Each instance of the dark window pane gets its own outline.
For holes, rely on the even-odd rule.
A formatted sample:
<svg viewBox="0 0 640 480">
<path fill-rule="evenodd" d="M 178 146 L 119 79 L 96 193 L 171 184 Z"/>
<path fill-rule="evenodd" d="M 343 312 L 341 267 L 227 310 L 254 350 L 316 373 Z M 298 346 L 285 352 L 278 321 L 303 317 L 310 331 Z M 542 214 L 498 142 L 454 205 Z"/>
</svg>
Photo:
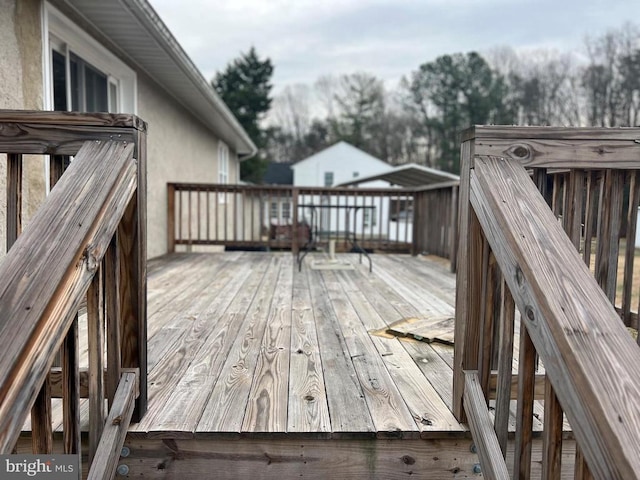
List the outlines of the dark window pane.
<svg viewBox="0 0 640 480">
<path fill-rule="evenodd" d="M 81 111 L 83 107 L 81 92 L 82 92 L 82 72 L 80 63 L 83 61 L 74 55 L 71 55 L 70 62 L 70 75 L 71 97 L 71 110 L 76 111 Z"/>
<path fill-rule="evenodd" d="M 53 81 L 54 110 L 59 111 L 67 111 L 66 79 L 65 56 L 54 50 L 52 53 Z"/>
<path fill-rule="evenodd" d="M 108 112 L 108 84 L 107 77 L 103 74 L 89 65 L 85 63 L 84 66 L 86 105 L 86 112 Z"/>
<path fill-rule="evenodd" d="M 72 54 L 70 60 L 70 77 L 72 104 L 72 110 L 76 111 L 93 112 L 108 112 L 108 77 L 96 69 L 77 56 Z"/>
</svg>

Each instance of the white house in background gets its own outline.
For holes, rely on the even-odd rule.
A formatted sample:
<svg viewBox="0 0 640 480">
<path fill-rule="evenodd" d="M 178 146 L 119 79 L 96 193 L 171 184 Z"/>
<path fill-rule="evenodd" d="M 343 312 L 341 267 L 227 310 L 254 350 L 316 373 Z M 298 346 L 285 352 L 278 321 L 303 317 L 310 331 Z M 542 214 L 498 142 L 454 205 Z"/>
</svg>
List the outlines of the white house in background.
<svg viewBox="0 0 640 480">
<path fill-rule="evenodd" d="M 315 225 L 320 231 L 333 236 L 340 236 L 347 230 L 360 236 L 386 236 L 388 232 L 389 199 L 372 196 L 330 198 L 321 196 L 307 197 L 303 200 L 306 205 L 315 204 Z M 370 176 L 387 170 L 391 167 L 387 163 L 343 141 L 342 141 L 292 165 L 294 187 L 333 187 L 345 182 L 361 177 Z M 363 187 L 378 188 L 390 187 L 388 182 L 377 180 L 360 185 Z M 307 222 L 311 222 L 313 207 L 301 207 L 299 213 Z M 346 204 L 355 206 L 352 208 L 337 207 Z"/>
<path fill-rule="evenodd" d="M 342 141 L 292 165 L 294 186 L 305 186 L 332 187 L 360 177 L 369 176 L 388 170 L 390 165 L 343 141 Z M 388 186 L 387 182 L 378 182 L 366 186 Z"/>
<path fill-rule="evenodd" d="M 147 152 L 148 253 L 151 258 L 165 253 L 167 248 L 167 182 L 239 183 L 239 161 L 254 154 L 256 147 L 222 100 L 186 54 L 147 0 L 5 0 L 0 10 L 0 109 L 63 110 L 136 114 L 148 123 Z M 48 187 L 47 161 L 26 159 L 23 217 L 26 223 L 41 202 Z M 5 175 L 0 175 L 0 212 L 5 210 Z M 233 213 L 233 203 L 220 202 Z M 0 242 L 4 245 L 4 229 L 0 229 Z"/>
</svg>

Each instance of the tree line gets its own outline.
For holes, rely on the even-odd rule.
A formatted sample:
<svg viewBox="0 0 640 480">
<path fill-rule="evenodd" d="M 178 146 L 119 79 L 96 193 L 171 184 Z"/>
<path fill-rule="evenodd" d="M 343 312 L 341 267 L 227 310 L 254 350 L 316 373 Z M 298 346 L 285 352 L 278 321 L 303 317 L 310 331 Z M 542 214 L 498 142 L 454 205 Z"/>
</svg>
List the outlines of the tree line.
<svg viewBox="0 0 640 480">
<path fill-rule="evenodd" d="M 261 103 L 251 100 L 261 109 L 253 117 L 254 122 L 247 130 L 261 150 L 257 161 L 263 168 L 266 161 L 287 162 L 300 160 L 340 140 L 344 140 L 393 165 L 411 162 L 455 173 L 459 173 L 459 136 L 461 131 L 474 124 L 581 126 L 636 126 L 640 124 L 640 29 L 631 23 L 620 28 L 586 39 L 583 52 L 546 50 L 519 52 L 507 47 L 497 48 L 483 55 L 477 52 L 447 54 L 425 63 L 402 78 L 396 89 L 387 88 L 382 80 L 369 73 L 360 72 L 339 76 L 323 76 L 312 85 L 289 85 L 272 98 L 270 83 L 273 67 L 269 59 L 260 60 L 253 49 L 244 59 L 253 57 L 253 70 L 258 73 L 253 89 L 263 95 Z M 222 83 L 231 65 L 212 82 L 227 103 L 229 95 L 243 82 Z M 244 72 L 237 80 L 251 76 Z"/>
</svg>

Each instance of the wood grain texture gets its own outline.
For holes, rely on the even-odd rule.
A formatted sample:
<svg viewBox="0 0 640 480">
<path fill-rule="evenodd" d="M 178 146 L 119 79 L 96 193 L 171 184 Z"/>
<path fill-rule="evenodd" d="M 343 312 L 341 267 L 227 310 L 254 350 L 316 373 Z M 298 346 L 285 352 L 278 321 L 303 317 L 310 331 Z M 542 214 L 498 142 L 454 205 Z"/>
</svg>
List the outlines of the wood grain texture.
<svg viewBox="0 0 640 480">
<path fill-rule="evenodd" d="M 286 431 L 287 425 L 287 408 L 288 402 L 291 329 L 292 304 L 293 256 L 285 256 L 283 260 L 277 280 L 268 315 L 255 370 L 254 377 L 242 426 L 242 431 L 258 432 L 281 431 Z"/>
<path fill-rule="evenodd" d="M 516 424 L 516 437 L 514 457 L 514 470 L 520 479 L 529 479 L 531 474 L 531 454 L 533 427 L 533 418 L 535 379 L 536 351 L 525 326 L 521 324 L 520 335 L 520 343 L 518 373 L 518 386 Z"/>
<path fill-rule="evenodd" d="M 269 438 L 261 439 L 221 440 L 217 439 L 177 440 L 154 440 L 136 439 L 128 440 L 126 444 L 133 452 L 127 463 L 130 467 L 130 477 L 194 480 L 209 477 L 215 472 L 215 477 L 221 479 L 258 478 L 267 480 L 272 479 L 307 478 L 322 480 L 332 478 L 351 480 L 392 480 L 406 478 L 423 478 L 436 480 L 473 478 L 473 467 L 477 462 L 477 456 L 469 451 L 469 439 L 406 440 L 353 439 L 331 440 L 316 439 Z"/>
<path fill-rule="evenodd" d="M 461 147 L 461 166 L 459 216 L 459 235 L 456 284 L 457 284 L 455 312 L 456 312 L 454 350 L 453 411 L 459 421 L 465 423 L 464 410 L 462 404 L 465 381 L 463 373 L 464 369 L 477 369 L 477 365 L 468 364 L 469 359 L 477 356 L 477 345 L 472 345 L 469 339 L 469 331 L 473 331 L 473 322 L 478 320 L 479 311 L 480 285 L 478 281 L 479 269 L 473 260 L 478 257 L 478 249 L 479 229 L 470 205 L 470 174 L 475 155 L 473 142 L 465 141 Z"/>
<path fill-rule="evenodd" d="M 316 321 L 316 326 L 319 345 L 321 352 L 323 373 L 326 379 L 325 386 L 330 416 L 332 437 L 336 438 L 354 435 L 364 435 L 373 436 L 376 430 L 368 407 L 348 348 L 342 333 L 337 314 L 329 298 L 320 272 L 305 268 L 302 273 L 306 274 L 309 284 L 312 304 Z"/>
<path fill-rule="evenodd" d="M 490 416 L 485 397 L 477 372 L 467 371 L 465 375 L 464 406 L 467 411 L 467 416 L 469 424 L 481 463 L 483 476 L 493 479 L 509 479 L 509 475 L 501 447 L 496 436 Z"/>
<path fill-rule="evenodd" d="M 514 332 L 515 310 L 515 303 L 504 279 L 501 283 L 501 289 L 500 294 L 501 300 L 499 332 L 500 332 L 498 350 L 498 365 L 496 394 L 495 413 L 495 430 L 498 442 L 504 456 L 506 456 L 506 449 L 508 437 L 509 403 L 512 397 L 511 391 Z"/>
<path fill-rule="evenodd" d="M 418 428 L 412 415 L 402 397 L 397 386 L 391 377 L 366 330 L 363 326 L 352 304 L 346 296 L 339 283 L 332 279 L 328 272 L 324 274 L 326 291 L 335 311 L 341 329 L 370 413 L 378 435 L 399 436 L 411 437 L 411 432 L 418 433 Z"/>
<path fill-rule="evenodd" d="M 637 316 L 634 323 L 631 310 L 632 308 L 632 290 L 634 286 L 633 282 L 635 253 L 635 242 L 637 227 L 638 206 L 640 203 L 640 173 L 635 171 L 628 173 L 629 181 L 629 195 L 627 211 L 626 240 L 623 283 L 622 302 L 622 319 L 626 326 L 633 326 L 638 330 Z M 636 284 L 635 288 L 639 288 Z"/>
<path fill-rule="evenodd" d="M 99 258 L 103 255 L 123 208 L 122 203 L 130 197 L 135 187 L 136 168 L 132 158 L 132 146 L 111 142 L 94 142 L 85 145 L 61 180 L 32 220 L 29 233 L 20 236 L 0 266 L 0 310 L 13 313 L 0 327 L 0 337 L 14 339 L 6 347 L 0 362 L 0 451 L 5 451 L 14 440 L 34 400 L 39 385 L 43 382 L 60 341 L 71 324 L 74 314 L 90 282 Z"/>
<path fill-rule="evenodd" d="M 471 199 L 520 310 L 525 312 L 524 320 L 562 406 L 574 429 L 574 433 L 596 475 L 603 478 L 636 478 L 640 469 L 639 405 L 633 399 L 640 395 L 640 389 L 632 365 L 640 363 L 640 353 L 603 293 L 594 282 L 588 270 L 522 168 L 498 158 L 480 157 L 476 159 L 472 179 Z M 572 352 L 572 361 L 564 361 L 564 352 Z"/>
<path fill-rule="evenodd" d="M 611 302 L 615 304 L 616 296 L 619 244 L 619 238 L 622 216 L 624 184 L 624 172 L 620 171 L 606 170 L 599 203 L 598 226 L 598 241 L 597 245 L 595 278 Z"/>
<path fill-rule="evenodd" d="M 242 283 L 249 265 L 232 267 L 233 263 L 222 262 L 215 268 L 207 264 L 203 270 L 192 269 L 182 281 L 173 285 L 180 290 L 180 295 L 173 300 L 168 308 L 152 312 L 151 322 L 160 324 L 160 329 L 150 329 L 156 332 L 150 342 L 149 369 L 149 405 L 154 411 L 135 425 L 136 432 L 156 431 L 160 425 L 170 426 L 173 431 L 191 436 L 198 419 L 194 417 L 202 413 L 200 409 L 185 408 L 181 400 L 193 400 L 195 404 L 206 403 L 211 386 L 206 383 L 214 379 L 202 379 L 206 369 L 199 361 L 208 362 L 209 356 L 218 353 L 202 350 L 211 337 L 224 339 L 227 325 L 217 323 L 228 319 L 225 310 L 243 287 Z M 259 261 L 256 265 L 256 276 L 260 277 L 260 266 Z M 195 395 L 190 395 L 192 387 L 198 387 Z M 255 284 L 249 298 L 253 298 L 256 288 Z M 171 397 L 174 401 L 166 407 Z M 239 298 L 247 298 L 244 292 Z M 213 331 L 219 325 L 219 331 Z M 207 257 L 199 256 L 201 260 Z M 237 258 L 232 254 L 231 259 Z"/>
<path fill-rule="evenodd" d="M 87 293 L 87 317 L 89 369 L 89 392 L 90 404 L 89 421 L 90 425 L 89 432 L 89 463 L 91 463 L 96 451 L 104 427 L 105 415 L 104 403 L 105 395 L 104 383 L 105 331 L 103 284 L 103 270 L 101 267 L 94 276 Z M 80 378 L 78 378 L 78 389 L 80 389 Z"/>
<path fill-rule="evenodd" d="M 640 127 L 620 127 L 612 128 L 590 127 L 559 127 L 537 126 L 511 126 L 489 125 L 475 125 L 462 132 L 462 142 L 473 139 L 482 139 L 486 141 L 490 138 L 512 140 L 517 139 L 554 140 L 572 142 L 576 140 L 588 140 L 599 139 L 604 141 L 613 140 L 619 140 L 633 142 L 640 137 Z"/>
<path fill-rule="evenodd" d="M 47 378 L 42 386 L 31 410 L 32 442 L 32 449 L 31 453 L 38 453 L 45 454 L 53 452 L 52 410 L 51 403 L 50 383 Z"/>
<path fill-rule="evenodd" d="M 105 428 L 89 471 L 87 478 L 94 480 L 109 478 L 114 478 L 122 447 L 125 440 L 128 427 L 133 413 L 138 382 L 135 373 L 123 373 L 114 400 L 113 404 L 106 421 Z"/>
<path fill-rule="evenodd" d="M 373 343 L 404 400 L 421 433 L 421 437 L 425 438 L 436 432 L 451 431 L 460 431 L 460 426 L 440 397 L 434 387 L 430 383 L 425 382 L 425 378 L 413 359 L 398 341 L 371 334 L 371 332 L 384 330 L 386 325 L 374 305 L 370 303 L 359 286 L 348 272 L 342 272 L 335 275 L 343 287 L 347 297 L 357 313 L 363 325 L 369 333 L 369 337 Z"/>
<path fill-rule="evenodd" d="M 547 378 L 545 385 L 544 422 L 543 445 L 543 478 L 550 480 L 555 480 L 561 477 L 563 418 L 563 412 L 551 385 Z"/>
<path fill-rule="evenodd" d="M 103 260 L 105 283 L 104 296 L 105 318 L 105 330 L 107 375 L 105 381 L 105 391 L 109 408 L 113 402 L 121 374 L 122 365 L 121 346 L 121 316 L 120 280 L 119 269 L 120 265 L 117 230 L 109 243 Z"/>
<path fill-rule="evenodd" d="M 64 339 L 61 350 L 63 381 L 63 420 L 64 454 L 77 454 L 81 452 L 80 411 L 80 407 L 78 349 L 78 320 L 76 316 Z"/>
<path fill-rule="evenodd" d="M 161 412 L 152 419 L 154 431 L 169 435 L 187 436 L 195 433 L 220 372 L 236 338 L 234 334 L 241 329 L 248 309 L 264 276 L 269 261 L 265 259 L 259 259 L 248 266 L 236 266 L 234 276 L 224 288 L 217 289 L 218 293 L 192 320 L 190 326 L 178 348 L 185 352 L 180 364 L 176 362 L 172 363 L 174 373 L 180 380 L 176 383 L 171 383 L 171 394 Z"/>
<path fill-rule="evenodd" d="M 316 321 L 324 321 L 320 318 L 316 320 L 312 307 L 310 291 L 306 275 L 300 274 L 294 274 L 292 309 L 291 346 L 287 432 L 331 432 L 331 426 L 321 355 L 316 329 Z"/>
<path fill-rule="evenodd" d="M 512 140 L 504 138 L 496 138 L 476 139 L 475 146 L 477 155 L 493 155 L 511 159 L 526 167 L 547 168 L 593 169 L 598 168 L 638 168 L 637 160 L 640 155 L 640 145 L 631 138 L 620 140 L 607 140 L 598 134 L 588 139 L 535 139 L 524 137 L 518 140 Z M 636 140 L 640 135 L 640 131 L 636 130 Z"/>
<path fill-rule="evenodd" d="M 236 433 L 241 431 L 250 392 L 268 316 L 272 298 L 274 294 L 280 267 L 279 259 L 274 258 L 271 265 L 253 299 L 246 315 L 247 320 L 238 331 L 236 338 L 212 392 L 198 427 L 198 431 L 214 431 Z"/>
</svg>

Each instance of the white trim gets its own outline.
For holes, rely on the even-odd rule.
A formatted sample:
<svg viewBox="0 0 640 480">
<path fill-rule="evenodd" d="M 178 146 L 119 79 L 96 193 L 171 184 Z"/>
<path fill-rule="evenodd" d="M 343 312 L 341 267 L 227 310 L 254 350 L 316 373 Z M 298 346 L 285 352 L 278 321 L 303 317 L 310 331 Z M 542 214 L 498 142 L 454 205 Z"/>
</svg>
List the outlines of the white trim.
<svg viewBox="0 0 640 480">
<path fill-rule="evenodd" d="M 50 72 L 52 71 L 51 64 L 51 51 L 49 45 L 48 22 L 48 17 L 46 9 L 46 2 L 42 2 L 41 7 L 41 35 L 43 48 L 42 57 L 42 62 L 43 98 L 43 103 L 42 108 L 47 111 L 53 103 L 53 97 L 52 76 Z M 45 191 L 45 195 L 50 194 L 50 160 L 49 155 L 44 155 L 43 160 Z"/>
<path fill-rule="evenodd" d="M 108 76 L 118 80 L 119 86 L 119 96 L 118 103 L 122 111 L 113 113 L 124 113 L 137 114 L 137 82 L 136 73 L 105 47 L 47 2 L 45 3 L 43 46 L 43 55 L 48 63 L 45 67 L 45 109 L 53 109 L 53 87 L 50 79 L 51 65 L 51 54 L 52 42 L 66 45 L 67 51 L 71 51 Z"/>
</svg>

